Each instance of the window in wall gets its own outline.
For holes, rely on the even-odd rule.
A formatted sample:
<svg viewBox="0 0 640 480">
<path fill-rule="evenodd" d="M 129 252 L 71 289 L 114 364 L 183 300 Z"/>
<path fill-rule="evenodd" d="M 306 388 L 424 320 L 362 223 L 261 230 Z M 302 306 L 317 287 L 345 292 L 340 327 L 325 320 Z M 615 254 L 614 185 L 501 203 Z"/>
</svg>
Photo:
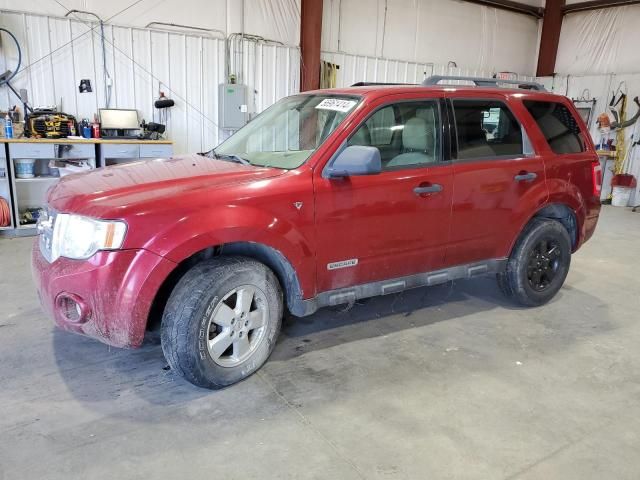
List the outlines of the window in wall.
<svg viewBox="0 0 640 480">
<path fill-rule="evenodd" d="M 537 123 L 554 153 L 561 154 L 576 153 L 583 152 L 585 148 L 579 125 L 570 111 L 565 105 L 556 102 L 534 101 L 527 100 L 523 103 Z"/>
<path fill-rule="evenodd" d="M 383 169 L 389 169 L 407 166 L 418 166 L 437 162 L 440 157 L 439 113 L 438 104 L 434 101 L 417 101 L 415 102 L 404 102 L 385 106 L 376 111 L 349 139 L 348 145 L 357 145 L 374 146 L 380 150 Z"/>
<path fill-rule="evenodd" d="M 458 146 L 458 159 L 486 158 L 504 156 L 517 156 L 523 154 L 523 138 L 521 126 L 515 117 L 503 102 L 491 100 L 471 100 L 459 99 L 453 100 Z"/>
</svg>

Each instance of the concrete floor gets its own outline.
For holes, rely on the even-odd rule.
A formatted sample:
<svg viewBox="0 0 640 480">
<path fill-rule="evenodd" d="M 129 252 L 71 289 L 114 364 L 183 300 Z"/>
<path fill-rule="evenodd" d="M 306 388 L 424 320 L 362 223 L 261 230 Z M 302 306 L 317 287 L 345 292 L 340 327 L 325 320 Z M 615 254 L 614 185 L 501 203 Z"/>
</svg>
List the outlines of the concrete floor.
<svg viewBox="0 0 640 480">
<path fill-rule="evenodd" d="M 469 281 L 370 300 L 345 313 L 327 309 L 307 319 L 287 321 L 275 353 L 258 374 L 224 391 L 210 392 L 193 387 L 168 372 L 159 344 L 149 343 L 137 351 L 111 349 L 95 341 L 55 330 L 40 310 L 30 278 L 28 254 L 32 239 L 1 239 L 0 248 L 0 479 L 121 479 L 207 478 L 230 479 L 423 479 L 448 478 L 483 479 L 639 479 L 640 470 L 640 213 L 609 207 L 604 209 L 596 236 L 575 257 L 566 286 L 550 305 L 536 309 L 517 309 L 504 300 L 491 279 Z"/>
</svg>

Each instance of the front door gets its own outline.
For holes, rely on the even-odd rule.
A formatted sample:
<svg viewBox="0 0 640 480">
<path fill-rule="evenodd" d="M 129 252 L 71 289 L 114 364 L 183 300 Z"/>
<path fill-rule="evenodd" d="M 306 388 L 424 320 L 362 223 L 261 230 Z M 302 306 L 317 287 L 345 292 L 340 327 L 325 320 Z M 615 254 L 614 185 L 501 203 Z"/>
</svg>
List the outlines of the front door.
<svg viewBox="0 0 640 480">
<path fill-rule="evenodd" d="M 366 176 L 355 176 L 339 179 L 324 178 L 319 171 L 315 173 L 316 223 L 318 243 L 317 256 L 318 292 L 439 269 L 444 266 L 444 254 L 450 223 L 453 175 L 450 162 L 443 162 L 440 111 L 439 101 L 435 98 L 380 102 L 375 110 L 355 131 L 347 141 L 347 145 L 375 146 L 381 151 L 383 173 Z"/>
</svg>

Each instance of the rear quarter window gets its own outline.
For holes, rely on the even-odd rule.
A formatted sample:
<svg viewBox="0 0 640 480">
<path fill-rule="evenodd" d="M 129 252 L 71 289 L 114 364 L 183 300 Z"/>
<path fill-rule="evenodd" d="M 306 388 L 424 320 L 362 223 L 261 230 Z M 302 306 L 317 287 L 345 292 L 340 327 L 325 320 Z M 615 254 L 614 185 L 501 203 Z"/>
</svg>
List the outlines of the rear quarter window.
<svg viewBox="0 0 640 480">
<path fill-rule="evenodd" d="M 561 154 L 580 153 L 585 151 L 585 147 L 578 122 L 569 109 L 564 105 L 558 102 L 525 100 L 524 103 L 525 107 L 533 117 L 546 139 L 553 152 L 557 154 Z"/>
</svg>

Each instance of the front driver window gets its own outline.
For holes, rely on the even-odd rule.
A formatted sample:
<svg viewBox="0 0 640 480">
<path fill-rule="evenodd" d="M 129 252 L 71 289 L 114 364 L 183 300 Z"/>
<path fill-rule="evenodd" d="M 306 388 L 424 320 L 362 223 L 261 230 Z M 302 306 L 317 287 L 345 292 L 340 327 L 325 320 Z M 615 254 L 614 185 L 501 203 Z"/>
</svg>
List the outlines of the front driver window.
<svg viewBox="0 0 640 480">
<path fill-rule="evenodd" d="M 434 101 L 422 101 L 418 102 L 402 102 L 382 107 L 366 120 L 349 139 L 348 145 L 355 145 L 374 146 L 380 150 L 383 169 L 392 169 L 415 166 L 417 167 L 436 163 L 440 157 L 439 116 L 438 104 Z"/>
</svg>

